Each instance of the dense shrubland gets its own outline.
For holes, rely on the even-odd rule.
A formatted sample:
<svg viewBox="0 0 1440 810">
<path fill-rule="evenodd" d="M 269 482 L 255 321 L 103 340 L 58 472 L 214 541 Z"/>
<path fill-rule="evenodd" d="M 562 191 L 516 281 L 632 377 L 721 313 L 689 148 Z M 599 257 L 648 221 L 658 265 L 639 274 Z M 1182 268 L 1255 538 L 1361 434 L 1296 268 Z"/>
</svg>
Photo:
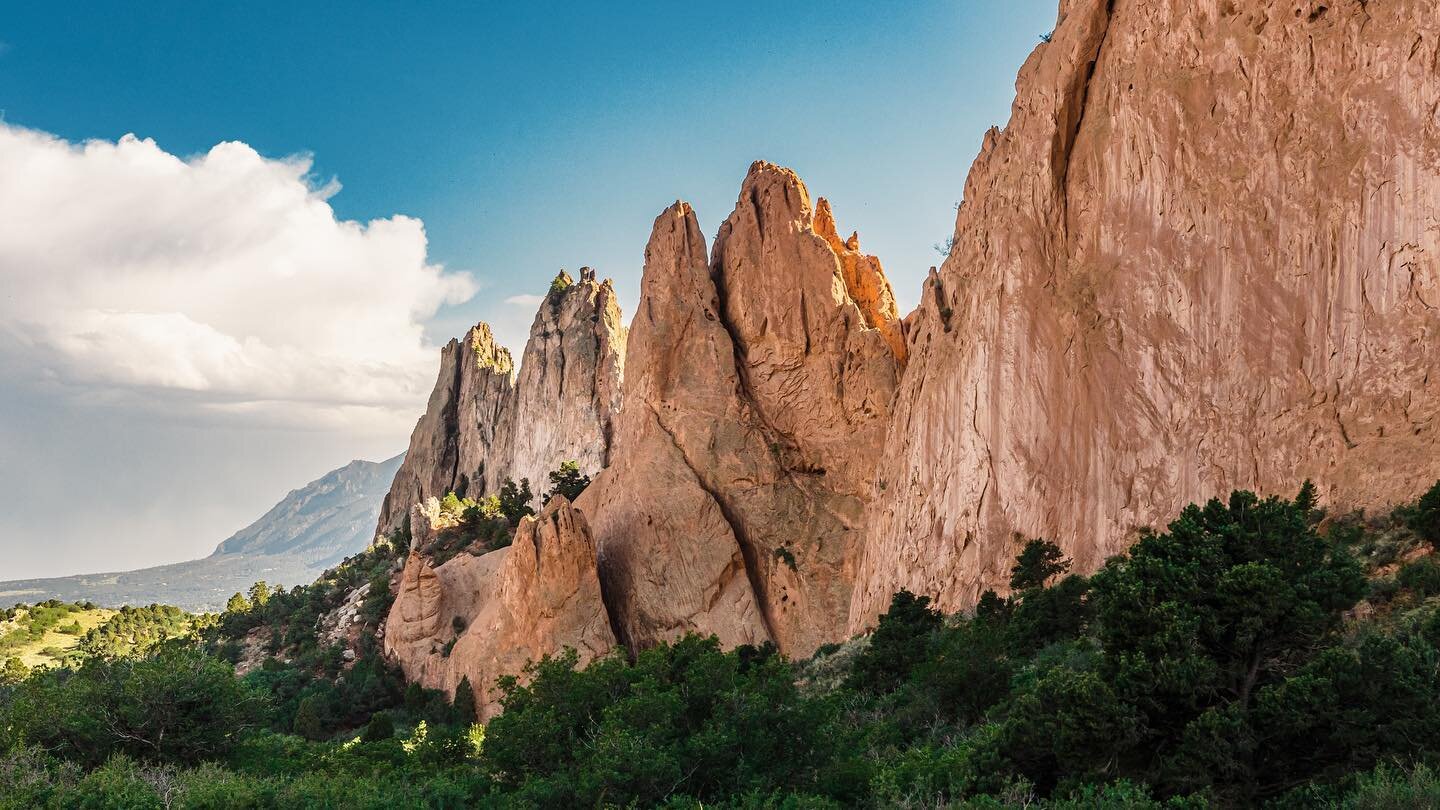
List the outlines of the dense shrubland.
<svg viewBox="0 0 1440 810">
<path fill-rule="evenodd" d="M 1439 485 L 1417 503 L 1384 517 L 1324 514 L 1308 487 L 1294 501 L 1243 494 L 1187 508 L 1163 531 L 1151 532 L 1090 577 L 1073 573 L 1057 547 L 1039 540 L 1020 543 L 1008 596 L 988 592 L 967 615 L 941 615 L 924 597 L 899 592 L 872 635 L 827 646 L 808 662 L 789 662 L 769 647 L 722 651 L 713 639 L 687 637 L 628 658 L 612 655 L 577 671 L 573 654 L 535 662 L 527 684 L 502 682 L 506 712 L 483 729 L 471 726 L 473 695 L 463 690 L 457 705 L 400 681 L 374 654 L 372 630 L 353 663 L 317 643 L 314 621 L 367 581 L 374 589 L 389 576 L 404 543 L 368 551 L 310 587 L 243 597 L 208 635 L 206 649 L 171 641 L 139 656 L 102 656 L 4 688 L 0 806 L 224 807 L 345 806 L 1137 807 L 1266 806 L 1434 807 L 1440 793 L 1440 568 L 1430 556 Z M 237 680 L 228 667 L 241 638 L 264 637 L 278 654 Z"/>
</svg>

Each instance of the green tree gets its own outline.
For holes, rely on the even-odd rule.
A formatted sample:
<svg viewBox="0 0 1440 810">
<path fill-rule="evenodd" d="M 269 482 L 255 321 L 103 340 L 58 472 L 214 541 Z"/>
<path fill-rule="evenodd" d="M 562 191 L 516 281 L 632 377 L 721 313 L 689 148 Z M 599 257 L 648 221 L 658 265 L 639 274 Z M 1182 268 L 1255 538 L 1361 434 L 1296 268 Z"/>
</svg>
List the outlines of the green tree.
<svg viewBox="0 0 1440 810">
<path fill-rule="evenodd" d="M 115 752 L 153 761 L 192 763 L 224 756 L 244 733 L 258 723 L 266 711 L 266 697 L 234 676 L 232 667 L 189 646 L 170 645 L 145 658 L 89 658 L 76 671 L 54 670 L 34 675 L 19 685 L 11 699 L 9 719 L 20 740 L 37 744 L 62 757 L 94 767 Z"/>
<path fill-rule="evenodd" d="M 557 300 L 556 296 L 573 285 L 573 280 L 566 271 L 562 269 L 552 281 L 547 296 L 551 300 L 553 305 Z"/>
<path fill-rule="evenodd" d="M 516 526 L 523 517 L 533 515 L 534 512 L 530 505 L 533 495 L 528 478 L 522 478 L 518 485 L 512 480 L 506 480 L 502 485 L 499 495 L 499 508 L 501 513 L 511 526 Z"/>
<path fill-rule="evenodd" d="M 1315 509 L 1318 505 L 1318 492 L 1316 487 L 1312 481 L 1308 478 L 1304 480 L 1294 502 L 1296 507 L 1307 515 Z"/>
<path fill-rule="evenodd" d="M 685 806 L 799 786 L 832 756 L 834 741 L 824 733 L 830 703 L 805 699 L 797 689 L 793 670 L 781 656 L 755 648 L 721 652 L 716 638 L 687 637 L 640 652 L 633 664 L 618 656 L 601 659 L 576 672 L 574 651 L 532 665 L 529 685 L 521 686 L 513 677 L 502 682 L 505 711 L 488 725 L 481 759 L 502 786 L 515 792 L 515 804 L 527 806 L 656 806 L 685 795 Z"/>
<path fill-rule="evenodd" d="M 1070 562 L 1066 559 L 1058 546 L 1051 542 L 1037 538 L 1029 541 L 1018 556 L 1011 572 L 1010 589 L 1017 592 L 1033 588 L 1040 588 L 1053 577 L 1069 570 Z"/>
<path fill-rule="evenodd" d="M 462 515 L 467 506 L 467 502 L 458 497 L 455 492 L 448 492 L 440 502 L 441 511 L 447 514 L 457 516 Z M 468 505 L 473 506 L 474 502 L 469 502 Z"/>
<path fill-rule="evenodd" d="M 1396 580 L 1399 585 L 1414 592 L 1423 598 L 1434 595 L 1440 594 L 1440 564 L 1432 556 L 1417 559 L 1407 563 L 1401 567 L 1396 576 Z"/>
<path fill-rule="evenodd" d="M 1440 549 L 1440 481 L 1437 481 L 1419 500 L 1408 516 L 1407 522 L 1411 529 L 1432 545 Z"/>
<path fill-rule="evenodd" d="M 1141 721 L 1135 709 L 1121 698 L 1099 673 L 1086 669 L 1074 669 L 1064 666 L 1043 670 L 1033 683 L 1010 703 L 996 743 L 1016 769 L 1044 793 L 1052 792 L 1063 778 L 1071 784 L 1107 782 L 1115 777 L 1114 766 L 1124 752 L 1138 741 Z"/>
<path fill-rule="evenodd" d="M 558 495 L 565 497 L 568 502 L 574 502 L 590 483 L 590 477 L 582 473 L 577 462 L 573 461 L 566 461 L 561 464 L 560 468 L 549 473 L 550 491 L 545 495 L 544 503 L 548 504 L 551 499 Z"/>
<path fill-rule="evenodd" d="M 1318 648 L 1364 591 L 1365 581 L 1358 562 L 1344 550 L 1319 537 L 1298 505 L 1276 498 L 1261 499 L 1249 492 L 1234 492 L 1227 503 L 1212 499 L 1203 507 L 1189 505 L 1164 533 L 1144 535 L 1125 556 L 1112 560 L 1092 578 L 1091 600 L 1099 627 L 1101 677 L 1142 711 L 1146 755 L 1165 754 L 1202 714 L 1234 704 L 1243 716 L 1258 689 L 1280 681 Z M 1213 714 L 1208 722 L 1218 722 L 1223 715 Z"/>
<path fill-rule="evenodd" d="M 467 676 L 463 676 L 457 687 L 452 705 L 457 719 L 463 724 L 468 725 L 475 722 L 478 718 L 475 693 Z"/>
<path fill-rule="evenodd" d="M 369 743 L 375 743 L 390 740 L 395 736 L 395 727 L 394 722 L 389 712 L 382 711 L 375 713 L 367 724 L 362 735 L 362 742 Z"/>
<path fill-rule="evenodd" d="M 926 657 L 931 635 L 941 625 L 942 615 L 929 607 L 930 598 L 916 596 L 907 590 L 902 590 L 893 596 L 889 610 L 881 617 L 866 649 L 856 660 L 846 683 L 850 687 L 867 692 L 882 693 L 894 690 L 908 677 L 912 669 Z"/>
<path fill-rule="evenodd" d="M 312 694 L 301 699 L 297 707 L 292 726 L 294 733 L 299 736 L 311 740 L 320 740 L 326 737 L 325 725 L 320 696 Z"/>
<path fill-rule="evenodd" d="M 10 685 L 17 684 L 27 679 L 30 674 L 30 669 L 17 657 L 9 657 L 5 662 L 4 666 L 0 668 L 0 685 Z"/>
<path fill-rule="evenodd" d="M 237 593 L 225 602 L 225 612 L 234 615 L 238 615 L 242 613 L 248 613 L 250 610 L 250 600 L 245 598 L 245 594 Z"/>
<path fill-rule="evenodd" d="M 253 607 L 257 609 L 264 607 L 271 597 L 271 590 L 268 584 L 264 580 L 260 580 L 253 584 L 249 590 L 248 596 L 248 600 Z"/>
<path fill-rule="evenodd" d="M 1089 621 L 1091 611 L 1088 599 L 1090 584 L 1085 577 L 1071 574 L 1049 588 L 1030 588 L 1011 604 L 1005 631 L 1010 650 L 1021 655 L 1027 655 L 1054 643 L 1079 637 Z"/>
</svg>

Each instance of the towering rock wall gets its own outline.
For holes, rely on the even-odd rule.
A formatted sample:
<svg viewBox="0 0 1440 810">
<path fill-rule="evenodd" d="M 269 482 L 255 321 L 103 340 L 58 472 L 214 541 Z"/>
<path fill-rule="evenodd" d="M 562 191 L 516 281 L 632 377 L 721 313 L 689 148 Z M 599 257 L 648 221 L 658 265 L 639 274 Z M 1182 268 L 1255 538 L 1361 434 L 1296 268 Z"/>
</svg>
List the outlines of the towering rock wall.
<svg viewBox="0 0 1440 810">
<path fill-rule="evenodd" d="M 920 309 L 908 319 L 910 357 L 877 481 L 885 496 L 872 502 L 850 629 L 866 628 L 898 587 L 930 594 L 947 610 L 967 606 L 986 587 L 1003 585 L 1018 533 L 1055 538 L 1081 569 L 1091 569 L 1132 541 L 1137 527 L 1160 524 L 1184 503 L 1241 487 L 1289 493 L 1311 477 L 1336 507 L 1379 506 L 1412 497 L 1440 476 L 1436 418 L 1440 405 L 1440 115 L 1440 20 L 1432 0 L 1258 2 L 1171 0 L 1066 0 L 1052 41 L 1037 48 L 1020 72 L 1010 125 L 988 134 L 967 182 L 951 255 L 926 284 Z"/>
<path fill-rule="evenodd" d="M 482 323 L 471 329 L 463 341 L 451 341 L 442 351 L 440 373 L 426 410 L 412 434 L 408 451 L 382 507 L 376 534 L 389 533 L 400 527 L 414 505 L 450 492 L 475 497 L 496 492 L 507 478 L 530 478 L 538 507 L 549 473 L 565 461 L 576 460 L 584 472 L 594 476 L 607 462 L 615 414 L 619 411 L 626 335 L 611 281 L 597 281 L 594 272 L 585 267 L 578 282 L 562 271 L 540 306 L 528 337 L 518 381 L 509 351 L 496 343 L 488 325 Z"/>
<path fill-rule="evenodd" d="M 903 339 L 893 296 L 876 259 L 859 253 L 858 239 L 840 240 L 824 200 L 815 205 L 793 171 L 757 162 L 745 180 L 736 209 L 721 227 L 711 257 L 690 206 L 678 202 L 657 219 L 646 252 L 641 299 L 630 340 L 626 388 L 611 466 L 578 501 L 597 535 L 602 576 L 616 625 L 626 643 L 639 647 L 688 630 L 717 634 L 726 645 L 774 640 L 787 654 L 805 655 L 844 630 L 865 502 L 903 361 Z"/>
</svg>

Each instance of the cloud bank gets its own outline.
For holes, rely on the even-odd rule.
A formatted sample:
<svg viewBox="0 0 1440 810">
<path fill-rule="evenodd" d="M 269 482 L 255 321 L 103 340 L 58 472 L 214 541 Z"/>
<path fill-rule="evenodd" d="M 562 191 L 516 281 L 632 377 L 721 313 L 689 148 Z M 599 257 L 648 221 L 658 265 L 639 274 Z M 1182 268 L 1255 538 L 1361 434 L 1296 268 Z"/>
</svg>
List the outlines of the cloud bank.
<svg viewBox="0 0 1440 810">
<path fill-rule="evenodd" d="M 139 137 L 73 144 L 44 133 L 0 123 L 0 358 L 0 383 L 59 388 L 78 397 L 136 404 L 183 416 L 407 430 L 433 381 L 437 352 L 424 340 L 422 324 L 443 305 L 464 302 L 478 289 L 471 278 L 428 263 L 423 223 L 402 215 L 363 224 L 337 219 L 327 201 L 338 185 L 314 186 L 309 158 L 266 159 L 241 142 L 220 143 L 204 155 L 184 160 Z"/>
</svg>

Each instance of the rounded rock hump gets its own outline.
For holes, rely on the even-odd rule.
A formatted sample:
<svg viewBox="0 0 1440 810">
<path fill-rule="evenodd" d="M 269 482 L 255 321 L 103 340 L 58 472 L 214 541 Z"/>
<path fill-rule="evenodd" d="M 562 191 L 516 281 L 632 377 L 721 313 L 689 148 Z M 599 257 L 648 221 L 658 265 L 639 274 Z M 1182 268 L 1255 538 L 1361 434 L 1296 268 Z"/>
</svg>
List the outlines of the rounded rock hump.
<svg viewBox="0 0 1440 810">
<path fill-rule="evenodd" d="M 581 665 L 610 651 L 617 643 L 600 593 L 594 541 L 583 515 L 562 496 L 556 496 L 536 516 L 521 518 L 511 545 L 479 556 L 463 552 L 435 567 L 419 552 L 411 552 L 396 588 L 396 599 L 385 624 L 384 647 L 387 656 L 401 667 L 408 680 L 452 694 L 465 677 L 476 691 L 478 718 L 483 721 L 499 713 L 501 708 L 495 680 L 506 675 L 524 676 L 525 664 L 570 648 L 577 651 Z"/>
</svg>

